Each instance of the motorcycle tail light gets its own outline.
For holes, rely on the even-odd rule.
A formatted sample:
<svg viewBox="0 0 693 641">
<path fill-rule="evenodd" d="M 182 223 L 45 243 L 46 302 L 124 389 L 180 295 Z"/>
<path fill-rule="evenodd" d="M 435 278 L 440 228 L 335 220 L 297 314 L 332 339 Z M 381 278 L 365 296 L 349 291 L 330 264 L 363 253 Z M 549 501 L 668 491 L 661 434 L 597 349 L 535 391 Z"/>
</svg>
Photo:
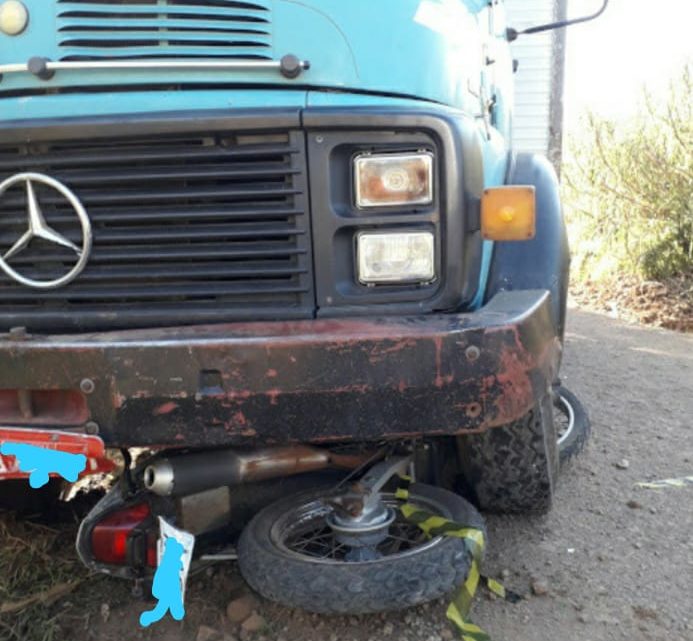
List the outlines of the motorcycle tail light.
<svg viewBox="0 0 693 641">
<path fill-rule="evenodd" d="M 122 509 L 107 515 L 93 528 L 91 536 L 91 549 L 94 559 L 99 562 L 110 565 L 149 566 L 156 567 L 157 563 L 156 540 L 150 508 L 147 504 L 143 503 Z"/>
</svg>

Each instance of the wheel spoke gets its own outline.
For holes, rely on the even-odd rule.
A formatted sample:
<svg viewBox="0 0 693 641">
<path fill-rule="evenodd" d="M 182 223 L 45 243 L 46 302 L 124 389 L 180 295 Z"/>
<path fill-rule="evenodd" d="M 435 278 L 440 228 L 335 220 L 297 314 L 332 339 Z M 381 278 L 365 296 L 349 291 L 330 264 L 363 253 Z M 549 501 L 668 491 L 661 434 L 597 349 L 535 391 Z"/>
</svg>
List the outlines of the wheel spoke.
<svg viewBox="0 0 693 641">
<path fill-rule="evenodd" d="M 386 540 L 386 542 L 391 540 L 409 544 L 415 543 L 417 541 L 413 541 L 410 539 L 391 535 L 390 534 Z"/>
<path fill-rule="evenodd" d="M 301 540 L 302 543 L 309 544 L 313 542 L 316 542 L 327 537 L 331 536 L 330 532 L 326 533 L 322 532 L 324 533 L 319 533 L 316 535 L 310 538 Z"/>
<path fill-rule="evenodd" d="M 347 562 L 345 556 L 351 548 L 337 540 L 335 532 L 328 526 L 326 518 L 330 511 L 325 509 L 322 500 L 297 508 L 294 521 L 289 521 L 283 531 L 282 546 L 296 554 L 318 560 L 340 562 Z M 396 518 L 391 524 L 386 538 L 376 548 L 383 558 L 409 552 L 423 545 L 428 545 L 431 541 L 420 528 L 405 520 L 398 509 L 398 503 L 393 496 L 385 503 L 396 511 Z M 424 503 L 421 509 L 430 509 Z"/>
</svg>

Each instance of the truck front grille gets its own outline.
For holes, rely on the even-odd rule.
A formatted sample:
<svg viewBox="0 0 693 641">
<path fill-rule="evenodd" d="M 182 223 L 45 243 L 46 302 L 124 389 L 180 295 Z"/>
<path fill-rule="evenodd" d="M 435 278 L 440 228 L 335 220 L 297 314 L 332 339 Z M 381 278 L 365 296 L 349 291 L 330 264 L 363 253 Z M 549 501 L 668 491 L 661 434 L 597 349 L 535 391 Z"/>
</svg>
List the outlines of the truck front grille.
<svg viewBox="0 0 693 641">
<path fill-rule="evenodd" d="M 94 246 L 86 268 L 71 284 L 48 291 L 21 285 L 0 271 L 0 327 L 21 325 L 34 328 L 132 327 L 226 320 L 310 317 L 314 311 L 303 133 L 297 131 L 262 134 L 215 133 L 92 140 L 88 142 L 55 142 L 0 146 L 0 182 L 23 171 L 48 175 L 68 187 L 84 205 L 93 229 Z M 75 252 L 38 238 L 7 262 L 25 277 L 45 281 L 61 277 L 75 264 Z M 20 182 L 0 195 L 0 257 L 28 228 L 26 185 Z M 61 194 L 38 182 L 32 182 L 47 223 L 77 245 L 81 243 L 82 234 L 74 209 Z"/>
<path fill-rule="evenodd" d="M 233 0 L 57 0 L 57 26 L 62 60 L 103 60 L 159 58 L 193 59 L 197 58 L 248 59 L 266 59 L 272 57 L 272 41 L 270 0 L 237 1 Z"/>
</svg>

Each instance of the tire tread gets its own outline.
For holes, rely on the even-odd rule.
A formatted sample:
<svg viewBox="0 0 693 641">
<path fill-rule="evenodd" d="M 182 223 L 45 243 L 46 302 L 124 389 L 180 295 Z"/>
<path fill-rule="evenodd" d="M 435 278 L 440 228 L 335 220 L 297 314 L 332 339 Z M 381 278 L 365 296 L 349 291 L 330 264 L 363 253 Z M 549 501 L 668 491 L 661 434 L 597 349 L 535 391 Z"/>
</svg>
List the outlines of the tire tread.
<svg viewBox="0 0 693 641">
<path fill-rule="evenodd" d="M 471 558 L 464 540 L 452 537 L 445 538 L 435 546 L 423 549 L 420 553 L 390 559 L 385 562 L 324 564 L 312 563 L 287 555 L 272 544 L 269 537 L 269 529 L 277 514 L 277 504 L 273 504 L 256 515 L 241 535 L 238 548 L 239 563 L 242 575 L 252 588 L 267 599 L 320 614 L 362 614 L 407 608 L 445 596 L 464 583 L 470 568 Z M 476 510 L 462 498 L 446 490 L 416 483 L 410 490 L 413 498 L 419 493 L 434 494 L 437 500 L 444 499 L 454 518 L 474 527 L 484 528 L 483 520 Z"/>
<path fill-rule="evenodd" d="M 551 397 L 547 394 L 528 414 L 518 420 L 503 426 L 490 429 L 482 434 L 461 437 L 462 473 L 476 503 L 482 510 L 505 513 L 528 512 L 547 512 L 551 507 L 558 470 L 559 459 L 555 424 L 553 418 Z"/>
</svg>

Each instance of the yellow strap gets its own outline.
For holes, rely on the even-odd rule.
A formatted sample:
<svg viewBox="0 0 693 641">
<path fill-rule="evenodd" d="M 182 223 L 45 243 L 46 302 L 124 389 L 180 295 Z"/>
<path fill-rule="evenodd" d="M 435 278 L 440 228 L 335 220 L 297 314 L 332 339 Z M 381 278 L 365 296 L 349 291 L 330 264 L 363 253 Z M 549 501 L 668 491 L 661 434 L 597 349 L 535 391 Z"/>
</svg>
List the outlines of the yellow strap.
<svg viewBox="0 0 693 641">
<path fill-rule="evenodd" d="M 465 620 L 453 602 L 448 606 L 447 617 L 459 630 L 463 641 L 490 641 L 489 636 L 479 627 Z"/>
<path fill-rule="evenodd" d="M 405 501 L 409 499 L 409 491 L 405 489 L 399 488 L 398 488 L 395 493 L 395 497 L 399 500 L 405 500 Z"/>
<path fill-rule="evenodd" d="M 460 524 L 425 511 L 409 502 L 403 502 L 400 506 L 400 510 L 406 519 L 415 524 L 430 538 L 439 536 L 454 537 L 464 540 L 472 558 L 469 573 L 464 583 L 458 590 L 447 610 L 447 617 L 459 630 L 463 641 L 490 641 L 488 634 L 467 619 L 473 598 L 480 582 L 483 580 L 491 592 L 501 598 L 513 603 L 521 600 L 521 596 L 505 590 L 504 586 L 497 581 L 481 576 L 479 569 L 485 546 L 484 533 L 479 529 Z M 396 497 L 403 501 L 408 501 L 410 496 L 408 487 L 412 481 L 406 477 L 404 485 L 396 491 Z"/>
<path fill-rule="evenodd" d="M 474 595 L 478 586 L 480 578 L 480 575 L 477 562 L 473 561 L 471 565 L 469 573 L 467 578 L 465 582 L 465 586 L 469 592 L 472 596 Z"/>
<path fill-rule="evenodd" d="M 494 579 L 488 578 L 486 582 L 487 586 L 492 593 L 505 600 L 507 596 L 506 592 L 505 587 Z"/>
<path fill-rule="evenodd" d="M 457 524 L 445 518 L 425 512 L 411 503 L 405 503 L 400 506 L 400 510 L 407 519 L 415 522 L 417 526 L 429 536 L 436 535 L 460 538 L 467 543 L 472 557 L 469 573 L 465 581 L 448 607 L 447 614 L 448 619 L 456 625 L 461 634 L 463 641 L 490 641 L 488 635 L 480 628 L 467 620 L 471 604 L 481 579 L 479 568 L 485 545 L 483 532 L 479 529 Z M 410 496 L 405 489 L 402 493 L 402 498 Z M 502 588 L 498 583 L 494 582 L 495 586 Z"/>
</svg>

